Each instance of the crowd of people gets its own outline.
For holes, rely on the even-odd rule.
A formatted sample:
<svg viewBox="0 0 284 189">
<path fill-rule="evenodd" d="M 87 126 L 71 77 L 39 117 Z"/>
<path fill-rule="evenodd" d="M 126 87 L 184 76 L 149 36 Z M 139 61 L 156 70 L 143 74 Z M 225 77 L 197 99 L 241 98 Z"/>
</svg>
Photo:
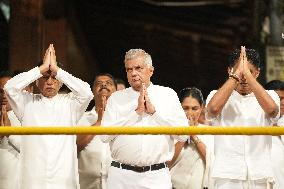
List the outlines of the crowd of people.
<svg viewBox="0 0 284 189">
<path fill-rule="evenodd" d="M 0 136 L 0 189 L 191 189 L 284 189 L 284 136 L 254 135 L 249 136 L 243 135 L 107 135 L 98 136 L 94 135 L 43 135 Z M 51 44 L 47 49 L 40 65 L 28 71 L 14 75 L 10 72 L 1 72 L 0 77 L 1 126 L 23 127 L 27 126 L 48 127 L 62 126 L 71 127 L 81 126 L 100 127 L 116 126 L 121 127 L 144 126 L 154 127 L 165 126 L 173 127 L 184 126 L 194 127 L 215 126 L 231 127 L 236 126 L 258 126 L 263 127 L 284 126 L 284 83 L 279 80 L 273 80 L 263 86 L 257 81 L 260 71 L 260 58 L 257 50 L 241 47 L 230 54 L 228 64 L 228 77 L 220 88 L 211 92 L 206 99 L 196 86 L 187 87 L 177 93 L 171 88 L 157 85 L 151 82 L 151 78 L 154 73 L 154 68 L 150 54 L 141 49 L 131 49 L 125 53 L 124 64 L 128 82 L 131 87 L 126 88 L 124 82 L 108 73 L 97 74 L 92 86 L 62 69 L 56 60 L 55 47 Z M 64 84 L 71 92 L 61 92 L 60 89 Z M 33 82 L 38 87 L 39 93 L 33 93 Z M 94 106 L 87 110 L 94 101 Z"/>
</svg>

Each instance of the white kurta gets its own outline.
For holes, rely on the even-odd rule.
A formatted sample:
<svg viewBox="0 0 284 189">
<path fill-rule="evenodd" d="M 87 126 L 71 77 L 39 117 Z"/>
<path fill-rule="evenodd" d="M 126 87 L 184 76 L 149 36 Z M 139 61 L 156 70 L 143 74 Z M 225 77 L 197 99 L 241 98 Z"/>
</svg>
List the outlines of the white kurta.
<svg viewBox="0 0 284 189">
<path fill-rule="evenodd" d="M 108 173 L 109 168 L 111 163 L 111 155 L 109 145 L 108 143 L 104 143 L 100 140 L 99 136 L 95 136 L 91 141 L 85 148 L 85 149 L 80 152 L 78 160 L 79 172 L 79 180 L 81 189 L 106 189 L 106 181 Z M 96 112 L 94 107 L 91 111 L 85 112 L 83 116 L 78 123 L 79 126 L 89 126 L 94 124 L 97 120 L 98 116 Z"/>
<path fill-rule="evenodd" d="M 210 168 L 211 160 L 213 157 L 214 138 L 210 135 L 198 135 L 198 138 L 205 144 L 206 148 L 206 166 L 200 155 L 195 144 L 189 143 L 183 148 L 174 164 L 170 171 L 173 185 L 173 188 L 178 189 L 203 189 L 203 187 L 208 187 L 206 188 L 212 189 L 213 183 L 210 178 Z"/>
<path fill-rule="evenodd" d="M 59 81 L 63 82 L 72 92 L 68 94 L 59 94 L 51 98 L 47 98 L 39 94 L 32 94 L 21 90 L 42 76 L 38 67 L 29 71 L 19 74 L 8 81 L 4 88 L 7 94 L 9 102 L 16 115 L 21 122 L 23 126 L 36 126 L 40 127 L 55 126 L 64 126 L 68 127 L 77 125 L 77 121 L 81 118 L 93 96 L 89 85 L 61 69 L 58 70 L 56 77 Z M 77 155 L 76 140 L 76 136 L 58 135 L 34 135 L 30 136 L 22 136 L 21 144 L 20 165 L 20 189 L 73 189 L 78 188 Z"/>
<path fill-rule="evenodd" d="M 147 89 L 150 100 L 154 106 L 156 111 L 155 115 L 144 114 L 140 117 L 135 110 L 137 108 L 138 98 L 140 93 L 132 89 L 131 87 L 121 91 L 114 92 L 108 99 L 105 112 L 103 117 L 102 124 L 104 126 L 150 126 L 154 127 L 165 126 L 186 126 L 188 123 L 186 116 L 179 102 L 177 95 L 173 90 L 169 88 L 151 84 Z M 146 166 L 158 163 L 166 162 L 172 159 L 174 152 L 174 143 L 173 136 L 161 135 L 121 135 L 113 136 L 107 135 L 109 136 L 101 136 L 103 142 L 110 142 L 110 146 L 113 159 L 122 163 L 140 166 Z M 181 141 L 186 141 L 189 136 L 174 136 Z"/>
<path fill-rule="evenodd" d="M 271 145 L 271 136 L 245 136 L 241 135 L 233 136 L 227 136 L 222 135 L 218 136 L 215 136 L 214 144 L 215 158 L 213 165 L 212 176 L 216 178 L 220 178 L 242 180 L 254 180 L 269 179 L 273 178 L 273 174 L 270 155 Z M 212 125 L 231 127 L 236 126 L 269 126 L 276 122 L 279 117 L 279 115 L 272 119 L 268 119 L 253 93 L 245 96 L 240 95 L 240 94 L 234 90 L 218 117 L 212 120 Z M 280 108 L 280 101 L 278 95 L 273 91 L 267 91 L 274 101 Z M 216 92 L 217 91 L 212 91 L 207 98 L 207 104 Z"/>
<path fill-rule="evenodd" d="M 273 189 L 284 189 L 284 143 L 281 139 L 280 136 L 272 136 L 272 146 L 271 155 L 272 163 L 275 179 L 275 184 Z M 284 126 L 283 122 L 284 118 L 284 116 L 282 116 L 278 121 L 277 125 L 280 126 Z"/>
<path fill-rule="evenodd" d="M 9 136 L 8 138 L 4 137 L 0 143 L 0 189 L 12 189 L 16 188 L 18 180 L 18 176 L 19 156 L 19 144 L 20 136 Z M 20 126 L 20 122 L 19 121 L 16 117 L 13 111 L 8 111 L 7 114 L 12 126 Z"/>
<path fill-rule="evenodd" d="M 147 89 L 150 100 L 154 106 L 156 111 L 153 115 L 144 114 L 140 117 L 135 110 L 137 108 L 138 100 L 140 93 L 132 89 L 131 87 L 124 90 L 113 93 L 108 100 L 102 122 L 102 126 L 149 126 L 153 127 L 166 126 L 184 126 L 188 125 L 187 119 L 178 99 L 177 95 L 173 90 L 169 88 L 151 84 Z M 174 152 L 174 143 L 173 136 L 163 135 L 118 135 L 114 136 L 103 136 L 101 137 L 104 142 L 110 142 L 111 153 L 113 159 L 121 163 L 139 166 L 147 166 L 168 161 L 172 159 Z M 156 171 L 150 171 L 143 173 L 136 173 L 132 171 L 111 167 L 109 174 L 108 185 L 109 189 L 116 188 L 144 188 L 167 189 L 171 187 L 171 184 L 169 172 L 167 168 Z M 186 141 L 189 136 L 175 136 L 175 138 L 181 141 Z M 119 174 L 121 178 L 117 178 Z"/>
</svg>

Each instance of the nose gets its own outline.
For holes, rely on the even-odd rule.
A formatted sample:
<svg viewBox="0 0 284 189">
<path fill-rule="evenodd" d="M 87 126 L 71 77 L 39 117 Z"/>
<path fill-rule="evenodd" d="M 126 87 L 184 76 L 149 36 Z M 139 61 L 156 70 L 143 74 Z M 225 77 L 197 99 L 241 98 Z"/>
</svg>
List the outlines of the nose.
<svg viewBox="0 0 284 189">
<path fill-rule="evenodd" d="M 104 87 L 104 89 L 107 85 L 106 81 L 105 83 L 104 81 L 101 85 L 101 87 Z"/>
<path fill-rule="evenodd" d="M 191 110 L 187 110 L 186 113 L 187 118 L 190 119 L 188 118 L 192 117 L 192 115 L 193 115 Z"/>
<path fill-rule="evenodd" d="M 242 82 L 246 82 L 246 79 L 243 74 L 242 74 L 240 78 L 240 79 Z"/>
<path fill-rule="evenodd" d="M 133 69 L 131 73 L 131 76 L 136 76 L 138 73 L 138 71 L 134 69 Z"/>
</svg>

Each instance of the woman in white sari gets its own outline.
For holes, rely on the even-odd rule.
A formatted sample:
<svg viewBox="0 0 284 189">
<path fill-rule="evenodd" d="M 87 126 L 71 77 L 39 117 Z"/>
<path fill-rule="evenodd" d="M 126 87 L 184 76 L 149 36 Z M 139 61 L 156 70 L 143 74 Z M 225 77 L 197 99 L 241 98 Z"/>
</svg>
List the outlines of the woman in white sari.
<svg viewBox="0 0 284 189">
<path fill-rule="evenodd" d="M 191 135 L 189 140 L 186 142 L 177 142 L 175 146 L 175 153 L 173 159 L 169 163 L 172 180 L 173 188 L 176 189 L 210 189 L 212 184 L 210 177 L 209 179 L 210 171 L 210 162 L 212 158 L 213 146 L 213 136 L 203 136 Z M 204 103 L 203 96 L 200 90 L 194 87 L 192 88 L 185 88 L 180 91 L 179 96 L 180 101 L 184 110 L 189 121 L 189 126 L 203 126 L 200 123 L 200 116 L 204 109 Z"/>
</svg>

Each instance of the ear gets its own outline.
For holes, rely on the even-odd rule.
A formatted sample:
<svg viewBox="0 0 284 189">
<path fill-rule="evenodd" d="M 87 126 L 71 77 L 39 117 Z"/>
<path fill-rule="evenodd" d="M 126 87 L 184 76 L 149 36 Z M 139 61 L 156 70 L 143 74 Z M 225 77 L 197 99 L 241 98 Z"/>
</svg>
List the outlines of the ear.
<svg viewBox="0 0 284 189">
<path fill-rule="evenodd" d="M 230 74 L 232 69 L 233 68 L 229 67 L 227 69 L 228 74 Z"/>
<path fill-rule="evenodd" d="M 152 66 L 148 69 L 150 69 L 151 75 L 152 76 L 154 72 L 154 67 Z"/>
<path fill-rule="evenodd" d="M 255 74 L 255 78 L 258 78 L 260 74 L 260 69 L 258 68 Z"/>
</svg>

